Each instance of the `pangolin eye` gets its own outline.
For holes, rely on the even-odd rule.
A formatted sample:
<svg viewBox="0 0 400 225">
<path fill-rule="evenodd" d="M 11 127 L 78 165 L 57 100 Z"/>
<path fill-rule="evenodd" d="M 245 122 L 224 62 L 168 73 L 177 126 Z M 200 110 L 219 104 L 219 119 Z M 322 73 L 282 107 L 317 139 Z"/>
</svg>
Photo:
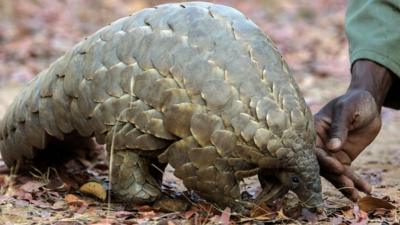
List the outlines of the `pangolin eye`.
<svg viewBox="0 0 400 225">
<path fill-rule="evenodd" d="M 292 177 L 292 181 L 295 185 L 296 184 L 300 183 L 300 180 L 298 176 L 294 176 Z"/>
</svg>

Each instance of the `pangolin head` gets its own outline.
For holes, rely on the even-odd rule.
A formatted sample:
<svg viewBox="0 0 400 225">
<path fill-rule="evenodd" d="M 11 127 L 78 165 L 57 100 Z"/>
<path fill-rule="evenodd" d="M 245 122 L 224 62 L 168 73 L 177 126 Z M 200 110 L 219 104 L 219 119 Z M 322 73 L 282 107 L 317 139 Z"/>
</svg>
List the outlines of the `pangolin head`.
<svg viewBox="0 0 400 225">
<path fill-rule="evenodd" d="M 321 186 L 321 182 L 319 172 L 319 166 L 315 155 L 311 149 L 303 151 L 302 152 L 294 155 L 293 159 L 289 159 L 287 167 L 279 170 L 277 177 L 282 184 L 288 189 L 296 193 L 301 202 L 304 207 L 311 209 L 319 209 L 322 207 L 323 203 Z"/>
<path fill-rule="evenodd" d="M 303 206 L 309 209 L 320 211 L 323 204 L 319 165 L 315 153 L 315 133 L 310 129 L 307 131 L 299 132 L 292 129 L 288 129 L 281 134 L 279 147 L 261 150 L 266 157 L 265 161 L 261 160 L 258 162 L 264 162 L 259 164 L 261 171 L 258 175 L 261 183 L 279 183 L 279 185 L 273 185 L 277 190 L 269 192 L 279 193 L 279 195 L 285 194 L 289 190 L 293 191 L 297 195 Z M 266 201 L 270 201 L 272 197 L 275 199 L 278 197 L 271 194 L 265 194 L 269 197 L 262 197 Z M 271 156 L 278 161 L 271 160 Z M 277 166 L 270 167 L 273 163 Z"/>
<path fill-rule="evenodd" d="M 315 142 L 314 135 L 309 133 L 301 133 L 294 132 L 289 135 L 283 135 L 282 138 L 283 147 L 288 153 L 280 157 L 279 161 L 282 161 L 281 167 L 277 171 L 276 175 L 275 175 L 285 188 L 294 192 L 298 197 L 304 207 L 315 210 L 321 210 L 323 203 L 319 165 L 315 153 Z"/>
</svg>

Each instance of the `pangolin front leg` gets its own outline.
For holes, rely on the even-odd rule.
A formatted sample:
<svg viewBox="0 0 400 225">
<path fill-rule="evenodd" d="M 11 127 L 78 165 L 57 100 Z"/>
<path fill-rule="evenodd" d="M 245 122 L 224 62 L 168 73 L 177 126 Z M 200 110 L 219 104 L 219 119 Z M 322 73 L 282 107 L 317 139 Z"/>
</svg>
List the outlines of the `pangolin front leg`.
<svg viewBox="0 0 400 225">
<path fill-rule="evenodd" d="M 168 161 L 175 169 L 174 174 L 183 181 L 186 188 L 196 191 L 200 196 L 210 201 L 218 203 L 220 207 L 230 207 L 236 211 L 245 212 L 247 211 L 247 207 L 251 207 L 240 200 L 240 194 L 239 181 L 235 175 L 232 167 L 226 159 L 217 154 L 216 148 L 212 146 L 199 147 L 194 138 L 190 136 L 172 144 L 159 158 L 161 162 Z"/>
</svg>

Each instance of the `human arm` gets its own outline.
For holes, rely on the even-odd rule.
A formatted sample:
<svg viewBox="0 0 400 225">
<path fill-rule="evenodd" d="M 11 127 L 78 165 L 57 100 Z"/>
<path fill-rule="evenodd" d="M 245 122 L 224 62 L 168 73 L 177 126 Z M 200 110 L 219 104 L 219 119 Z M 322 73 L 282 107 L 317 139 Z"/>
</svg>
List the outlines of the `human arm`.
<svg viewBox="0 0 400 225">
<path fill-rule="evenodd" d="M 380 113 L 383 103 L 392 83 L 393 77 L 391 71 L 378 64 L 368 60 L 357 60 L 353 66 L 351 83 L 346 93 L 332 100 L 315 115 L 315 121 L 317 133 L 317 155 L 319 159 L 321 168 L 321 174 L 333 184 L 344 194 L 352 200 L 357 200 L 359 197 L 358 190 L 368 193 L 371 191 L 371 187 L 356 174 L 350 167 L 351 162 L 374 140 L 380 129 L 381 125 Z"/>
<path fill-rule="evenodd" d="M 348 2 L 345 25 L 346 32 L 349 43 L 349 52 L 352 69 L 351 83 L 346 93 L 332 100 L 315 115 L 316 127 L 318 135 L 317 146 L 321 147 L 317 151 L 321 169 L 321 173 L 347 196 L 355 201 L 359 196 L 357 189 L 364 192 L 370 192 L 371 187 L 354 173 L 350 167 L 350 163 L 373 141 L 380 129 L 381 124 L 380 113 L 382 106 L 400 109 L 400 82 L 398 77 L 400 73 L 400 32 L 398 24 L 400 24 L 400 0 L 388 0 L 384 1 L 378 0 L 353 0 Z"/>
</svg>

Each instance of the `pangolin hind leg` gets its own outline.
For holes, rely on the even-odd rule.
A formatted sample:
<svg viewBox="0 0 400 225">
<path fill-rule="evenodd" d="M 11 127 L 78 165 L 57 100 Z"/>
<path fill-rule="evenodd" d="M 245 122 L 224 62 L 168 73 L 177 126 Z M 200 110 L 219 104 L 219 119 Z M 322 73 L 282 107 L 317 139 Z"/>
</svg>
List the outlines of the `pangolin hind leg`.
<svg viewBox="0 0 400 225">
<path fill-rule="evenodd" d="M 113 193 L 117 199 L 125 202 L 142 203 L 149 203 L 153 202 L 161 197 L 160 182 L 155 179 L 150 173 L 149 166 L 149 160 L 133 151 L 129 149 L 116 151 L 113 157 L 111 180 L 111 187 Z"/>
<path fill-rule="evenodd" d="M 136 128 L 136 126 L 128 122 L 118 122 L 107 135 L 106 140 L 106 148 L 111 160 L 111 189 L 118 201 L 141 203 L 149 203 L 153 202 L 161 197 L 162 172 L 166 164 L 162 164 L 158 163 L 156 156 L 170 144 L 170 141 L 157 138 L 149 134 L 143 132 Z"/>
</svg>

